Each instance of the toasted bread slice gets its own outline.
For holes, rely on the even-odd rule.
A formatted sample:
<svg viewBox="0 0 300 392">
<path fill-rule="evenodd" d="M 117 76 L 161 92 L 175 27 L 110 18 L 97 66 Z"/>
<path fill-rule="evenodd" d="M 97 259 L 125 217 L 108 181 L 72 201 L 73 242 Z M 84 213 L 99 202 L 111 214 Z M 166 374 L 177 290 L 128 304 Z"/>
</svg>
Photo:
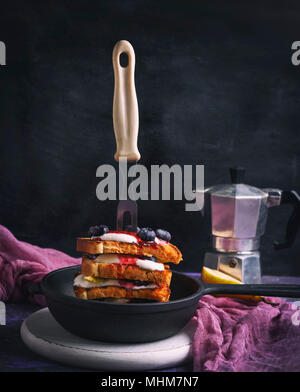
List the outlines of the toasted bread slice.
<svg viewBox="0 0 300 392">
<path fill-rule="evenodd" d="M 83 299 L 92 299 L 115 298 L 140 299 L 152 300 L 160 302 L 168 302 L 170 295 L 170 289 L 167 285 L 162 285 L 158 287 L 153 289 L 142 289 L 136 290 L 132 289 L 128 289 L 121 287 L 111 286 L 103 287 L 83 288 L 85 287 L 74 286 L 74 290 L 76 297 Z"/>
<path fill-rule="evenodd" d="M 164 284 L 169 286 L 171 281 L 172 273 L 167 265 L 163 266 L 166 268 L 162 271 L 151 271 L 143 269 L 135 265 L 127 264 L 116 264 L 100 263 L 96 261 L 89 260 L 85 254 L 82 259 L 81 272 L 82 274 L 91 276 L 95 277 L 99 277 L 113 279 L 118 279 L 135 280 L 151 282 L 158 284 Z"/>
<path fill-rule="evenodd" d="M 92 239 L 90 238 L 77 238 L 77 251 L 84 253 L 97 254 L 109 253 L 114 254 L 126 254 L 144 256 L 149 257 L 153 256 L 156 257 L 157 261 L 163 263 L 171 263 L 178 264 L 182 259 L 182 255 L 178 248 L 170 243 L 160 244 L 155 244 L 155 246 L 145 243 L 140 244 L 120 242 L 116 241 L 103 241 L 97 238 Z"/>
</svg>

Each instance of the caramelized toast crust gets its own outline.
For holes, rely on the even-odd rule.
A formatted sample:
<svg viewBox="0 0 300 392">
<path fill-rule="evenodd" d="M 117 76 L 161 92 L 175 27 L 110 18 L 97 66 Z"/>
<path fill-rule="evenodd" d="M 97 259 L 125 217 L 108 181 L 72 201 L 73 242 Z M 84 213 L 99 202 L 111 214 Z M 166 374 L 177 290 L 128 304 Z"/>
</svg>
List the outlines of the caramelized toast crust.
<svg viewBox="0 0 300 392">
<path fill-rule="evenodd" d="M 84 253 L 97 254 L 109 253 L 116 254 L 125 254 L 145 256 L 149 257 L 153 256 L 156 257 L 157 261 L 163 263 L 171 263 L 178 264 L 182 259 L 182 255 L 178 248 L 170 243 L 167 243 L 163 245 L 158 244 L 154 246 L 149 245 L 146 243 L 141 244 L 129 243 L 114 241 L 103 241 L 98 239 L 84 238 L 77 238 L 77 251 Z"/>
<path fill-rule="evenodd" d="M 85 254 L 82 259 L 81 272 L 82 274 L 97 277 L 113 279 L 138 280 L 152 282 L 158 284 L 164 284 L 169 286 L 171 281 L 172 273 L 167 265 L 165 266 L 165 270 L 161 271 L 151 271 L 143 269 L 135 265 L 127 264 L 115 264 L 101 263 L 94 261 L 88 259 Z"/>
<path fill-rule="evenodd" d="M 161 302 L 168 302 L 170 295 L 170 287 L 163 285 L 153 289 L 140 289 L 136 290 L 132 289 L 127 289 L 119 287 L 114 286 L 102 287 L 96 287 L 87 289 L 79 286 L 74 286 L 74 290 L 76 297 L 83 299 L 91 299 L 114 298 L 142 299 L 153 300 Z"/>
</svg>

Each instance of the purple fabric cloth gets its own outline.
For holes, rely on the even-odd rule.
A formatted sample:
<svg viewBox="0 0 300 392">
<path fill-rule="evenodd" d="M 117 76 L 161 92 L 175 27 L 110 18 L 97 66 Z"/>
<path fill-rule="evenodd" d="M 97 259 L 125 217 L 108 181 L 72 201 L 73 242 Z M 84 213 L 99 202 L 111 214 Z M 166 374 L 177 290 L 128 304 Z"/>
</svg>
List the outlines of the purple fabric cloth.
<svg viewBox="0 0 300 392">
<path fill-rule="evenodd" d="M 261 302 L 257 304 L 252 304 L 236 299 L 221 297 L 205 296 L 199 303 L 194 320 L 197 323 L 193 343 L 194 371 L 229 371 L 233 372 L 264 371 L 300 371 L 300 326 L 294 325 L 298 317 L 292 304 L 277 298 L 267 298 L 271 302 L 280 304 L 275 306 Z"/>
<path fill-rule="evenodd" d="M 27 299 L 31 302 L 36 304 L 45 305 L 45 301 L 44 297 L 40 295 L 28 296 L 28 287 L 31 283 L 38 282 L 42 279 L 44 275 L 53 270 L 60 268 L 81 263 L 81 258 L 73 258 L 57 250 L 42 248 L 17 240 L 8 229 L 0 225 L 0 300 L 6 302 L 18 302 Z"/>
</svg>

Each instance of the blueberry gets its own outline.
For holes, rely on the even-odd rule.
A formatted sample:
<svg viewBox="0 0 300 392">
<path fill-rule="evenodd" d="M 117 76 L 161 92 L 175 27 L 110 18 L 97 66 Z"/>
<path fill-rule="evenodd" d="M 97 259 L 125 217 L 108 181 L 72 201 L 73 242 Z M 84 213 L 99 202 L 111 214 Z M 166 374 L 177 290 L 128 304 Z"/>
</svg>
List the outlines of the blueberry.
<svg viewBox="0 0 300 392">
<path fill-rule="evenodd" d="M 89 237 L 94 236 L 96 236 L 98 232 L 98 226 L 91 226 L 88 231 L 88 235 Z"/>
<path fill-rule="evenodd" d="M 138 256 L 141 257 L 143 259 L 149 260 L 152 261 L 157 262 L 157 258 L 153 256 L 150 257 L 146 256 Z"/>
<path fill-rule="evenodd" d="M 143 286 L 149 284 L 149 282 L 137 280 L 130 280 L 130 282 L 131 282 L 136 286 Z"/>
<path fill-rule="evenodd" d="M 139 231 L 138 236 L 144 241 L 154 241 L 156 236 L 154 231 L 150 228 L 143 228 Z"/>
<path fill-rule="evenodd" d="M 105 225 L 101 225 L 97 226 L 93 226 L 89 228 L 88 232 L 88 236 L 92 237 L 93 236 L 100 236 L 108 232 L 109 230 L 109 228 Z"/>
<path fill-rule="evenodd" d="M 101 233 L 97 235 L 102 235 L 108 232 L 109 232 L 109 230 L 108 226 L 107 226 L 103 224 L 102 224 L 98 226 L 100 232 Z"/>
<path fill-rule="evenodd" d="M 156 232 L 156 236 L 161 239 L 165 241 L 170 242 L 171 238 L 171 234 L 167 231 L 162 229 L 157 229 Z"/>
<path fill-rule="evenodd" d="M 98 255 L 96 254 L 88 254 L 87 256 L 89 260 L 95 260 L 96 259 Z"/>
<path fill-rule="evenodd" d="M 125 231 L 139 233 L 140 229 L 138 226 L 136 229 L 135 231 L 134 228 L 132 225 L 128 225 L 126 226 L 125 227 Z"/>
</svg>

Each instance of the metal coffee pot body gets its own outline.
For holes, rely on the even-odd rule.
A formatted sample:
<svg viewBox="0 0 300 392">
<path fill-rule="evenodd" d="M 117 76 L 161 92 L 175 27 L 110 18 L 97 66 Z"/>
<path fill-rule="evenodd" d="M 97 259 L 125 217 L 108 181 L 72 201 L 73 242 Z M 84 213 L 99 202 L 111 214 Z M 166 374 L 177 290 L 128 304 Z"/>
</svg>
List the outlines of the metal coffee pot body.
<svg viewBox="0 0 300 392">
<path fill-rule="evenodd" d="M 261 237 L 265 231 L 268 213 L 268 209 L 284 203 L 290 203 L 294 205 L 293 213 L 288 223 L 286 238 L 285 242 L 280 244 L 276 243 L 274 247 L 278 249 L 290 246 L 294 240 L 300 221 L 300 198 L 296 192 L 270 188 L 261 189 L 244 184 L 244 176 L 245 172 L 243 168 L 231 168 L 231 184 L 213 186 L 197 193 L 198 201 L 201 197 L 202 212 L 209 224 L 211 232 L 211 248 L 205 253 L 204 265 L 211 268 L 218 269 L 246 283 L 261 283 L 260 253 L 259 249 Z"/>
</svg>

